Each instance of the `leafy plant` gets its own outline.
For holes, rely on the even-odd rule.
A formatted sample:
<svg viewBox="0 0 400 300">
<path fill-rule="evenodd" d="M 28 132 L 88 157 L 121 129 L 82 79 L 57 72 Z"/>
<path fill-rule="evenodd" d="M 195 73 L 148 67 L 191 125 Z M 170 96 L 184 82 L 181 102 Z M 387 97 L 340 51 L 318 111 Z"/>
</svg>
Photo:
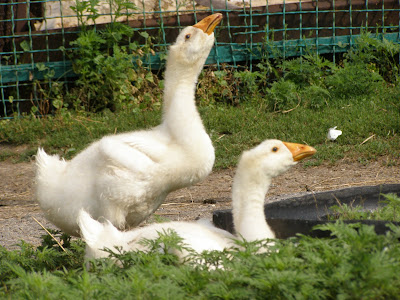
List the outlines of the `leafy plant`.
<svg viewBox="0 0 400 300">
<path fill-rule="evenodd" d="M 43 72 L 44 76 L 44 81 L 35 80 L 33 83 L 33 89 L 37 98 L 40 98 L 34 102 L 32 100 L 31 114 L 34 116 L 38 115 L 43 116 L 48 114 L 53 113 L 67 117 L 69 114 L 68 108 L 68 104 L 64 102 L 64 93 L 65 95 L 64 83 L 60 81 L 54 80 L 55 71 L 42 63 L 37 63 L 36 66 L 39 72 Z"/>
<path fill-rule="evenodd" d="M 70 6 L 71 9 L 76 13 L 78 20 L 78 24 L 80 24 L 84 29 L 86 24 L 86 20 L 89 19 L 95 20 L 99 16 L 98 11 L 96 7 L 99 4 L 100 0 L 93 0 L 87 1 L 75 0 L 76 3 L 75 6 Z M 90 14 L 87 16 L 88 11 Z"/>
<path fill-rule="evenodd" d="M 339 99 L 351 98 L 355 95 L 359 96 L 362 95 L 371 95 L 377 89 L 385 83 L 382 77 L 379 73 L 372 70 L 368 68 L 367 64 L 345 64 L 344 68 L 339 69 L 335 74 L 329 76 L 325 79 L 325 83 L 330 93 L 335 95 Z"/>
<path fill-rule="evenodd" d="M 348 63 L 356 65 L 365 64 L 369 65 L 369 69 L 379 73 L 386 81 L 393 83 L 398 82 L 399 73 L 398 56 L 400 52 L 400 45 L 392 42 L 379 35 L 373 36 L 371 32 L 362 32 L 362 34 L 357 38 L 355 46 L 347 52 L 345 58 Z"/>
<path fill-rule="evenodd" d="M 145 109 L 159 105 L 161 92 L 157 77 L 153 75 L 151 71 L 145 69 L 142 65 L 142 57 L 154 52 L 151 49 L 151 38 L 146 32 L 136 33 L 134 29 L 125 24 L 116 22 L 115 19 L 122 15 L 122 11 L 128 11 L 136 8 L 130 1 L 116 0 L 109 0 L 109 4 L 113 9 L 114 21 L 106 25 L 104 29 L 87 29 L 85 22 L 76 40 L 70 43 L 75 47 L 71 54 L 74 72 L 80 76 L 76 82 L 76 86 L 70 93 L 67 98 L 77 110 L 94 111 L 100 111 L 106 108 L 114 110 L 128 109 L 132 110 L 136 108 Z M 89 11 L 94 22 L 98 16 L 95 6 L 98 1 L 94 1 L 82 3 L 74 7 L 78 15 L 92 7 Z M 132 41 L 135 34 L 145 41 L 144 46 L 139 46 L 138 40 Z M 152 96 L 147 92 L 152 90 Z"/>
<path fill-rule="evenodd" d="M 290 60 L 286 60 L 280 63 L 279 68 L 281 68 L 284 74 L 283 79 L 291 81 L 301 88 L 306 87 L 313 85 L 319 86 L 323 84 L 325 77 L 335 73 L 337 68 L 333 62 L 329 61 L 323 57 L 315 54 L 308 54 L 301 57 Z"/>
<path fill-rule="evenodd" d="M 381 206 L 374 210 L 365 210 L 363 206 L 359 205 L 353 206 L 352 204 L 348 205 L 345 203 L 341 203 L 337 205 L 331 207 L 332 212 L 329 216 L 328 215 L 329 219 L 352 220 L 383 220 L 387 221 L 400 222 L 400 198 L 395 194 L 387 194 L 382 196 L 386 199 L 379 202 L 386 205 Z"/>
<path fill-rule="evenodd" d="M 377 235 L 372 227 L 358 224 L 346 225 L 340 222 L 322 225 L 315 228 L 330 232 L 332 238 L 320 239 L 304 236 L 299 236 L 285 240 L 276 240 L 274 246 L 270 247 L 268 252 L 259 252 L 260 248 L 265 241 L 247 242 L 238 242 L 237 247 L 220 252 L 216 251 L 194 254 L 190 262 L 180 262 L 169 250 L 159 251 L 164 245 L 177 246 L 180 240 L 171 232 L 161 234 L 160 238 L 149 243 L 154 246 L 154 251 L 109 252 L 122 263 L 117 265 L 108 258 L 90 261 L 90 269 L 84 267 L 85 261 L 82 256 L 83 244 L 73 241 L 71 245 L 71 257 L 50 248 L 36 250 L 26 244 L 21 244 L 19 251 L 8 251 L 0 246 L 0 276 L 2 283 L 0 290 L 0 298 L 27 298 L 74 299 L 79 298 L 120 299 L 134 296 L 143 299 L 155 298 L 160 299 L 263 299 L 267 298 L 280 299 L 396 299 L 400 291 L 400 276 L 397 271 L 400 266 L 400 228 L 392 225 L 386 235 Z"/>
<path fill-rule="evenodd" d="M 200 74 L 199 81 L 196 92 L 196 99 L 200 106 L 212 105 L 217 103 L 221 103 L 234 104 L 237 92 L 237 83 L 233 77 L 234 73 L 232 69 L 224 68 L 221 70 L 215 70 L 212 68 L 208 68 Z"/>
<path fill-rule="evenodd" d="M 259 72 L 255 71 L 251 72 L 247 70 L 243 71 L 235 72 L 233 77 L 237 80 L 238 100 L 240 102 L 253 101 L 259 98 L 260 93 L 258 89 L 259 89 L 259 82 L 265 80 L 265 76 L 263 79 L 263 74 Z"/>
<path fill-rule="evenodd" d="M 321 109 L 326 106 L 330 104 L 329 103 L 332 98 L 329 91 L 325 88 L 317 85 L 311 85 L 304 88 L 300 91 L 300 97 L 304 103 L 304 106 L 308 107 L 312 109 Z"/>
<path fill-rule="evenodd" d="M 281 80 L 277 81 L 272 84 L 266 97 L 267 103 L 270 110 L 275 111 L 283 111 L 291 109 L 295 107 L 299 102 L 298 92 L 298 88 L 295 83 L 289 80 L 285 80 L 282 78 Z"/>
</svg>

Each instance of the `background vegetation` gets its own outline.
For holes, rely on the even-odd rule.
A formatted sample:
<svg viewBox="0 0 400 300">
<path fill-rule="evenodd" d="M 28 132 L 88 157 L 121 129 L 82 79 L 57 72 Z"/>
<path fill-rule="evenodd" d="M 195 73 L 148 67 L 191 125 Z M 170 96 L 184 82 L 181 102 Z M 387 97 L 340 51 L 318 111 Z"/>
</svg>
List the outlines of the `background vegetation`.
<svg viewBox="0 0 400 300">
<path fill-rule="evenodd" d="M 252 71 L 227 68 L 215 69 L 211 66 L 205 69 L 200 77 L 197 89 L 197 101 L 202 118 L 216 149 L 216 168 L 234 166 L 239 153 L 269 137 L 312 145 L 320 151 L 307 163 L 317 165 L 323 162 L 333 162 L 345 158 L 357 160 L 363 163 L 383 157 L 386 165 L 398 164 L 399 148 L 400 113 L 398 68 L 399 46 L 384 39 L 373 38 L 371 34 L 365 33 L 359 39 L 355 47 L 334 63 L 326 58 L 311 53 L 302 57 L 290 59 L 261 60 Z M 136 53 L 150 53 L 150 48 L 142 49 L 132 42 L 127 48 L 107 46 L 106 33 L 110 28 L 97 32 L 83 31 L 76 42 L 80 59 L 75 60 L 76 67 L 83 73 L 72 90 L 67 92 L 53 83 L 52 90 L 43 91 L 47 96 L 46 101 L 51 104 L 53 113 L 43 118 L 38 115 L 40 108 L 34 107 L 31 114 L 21 119 L 0 121 L 0 143 L 29 144 L 29 149 L 15 160 L 29 159 L 40 145 L 50 152 L 70 158 L 93 141 L 105 135 L 159 125 L 163 82 L 162 77 L 133 62 L 133 54 L 128 54 L 128 48 Z M 91 38 L 90 47 L 109 54 L 94 58 L 84 56 L 87 51 L 84 40 Z M 328 128 L 336 126 L 344 132 L 335 142 L 328 142 L 326 136 Z M 101 74 L 102 80 L 92 80 L 92 73 Z M 15 154 L 2 152 L 0 159 L 7 158 Z M 122 24 L 112 30 L 121 30 L 127 34 Z M 99 71 L 98 70 L 118 70 L 115 74 Z M 87 75 L 81 64 L 89 68 Z M 120 71 L 122 66 L 131 72 Z M 130 78 L 119 78 L 122 73 Z M 119 55 L 128 55 L 122 60 Z"/>
<path fill-rule="evenodd" d="M 329 220 L 337 220 L 335 219 L 344 220 L 382 220 L 394 222 L 400 222 L 400 198 L 395 194 L 382 195 L 384 200 L 380 200 L 380 205 L 374 210 L 369 210 L 364 208 L 363 205 L 353 205 L 352 203 L 348 204 L 339 202 L 337 205 L 330 207 L 332 213 L 328 217 Z"/>
</svg>

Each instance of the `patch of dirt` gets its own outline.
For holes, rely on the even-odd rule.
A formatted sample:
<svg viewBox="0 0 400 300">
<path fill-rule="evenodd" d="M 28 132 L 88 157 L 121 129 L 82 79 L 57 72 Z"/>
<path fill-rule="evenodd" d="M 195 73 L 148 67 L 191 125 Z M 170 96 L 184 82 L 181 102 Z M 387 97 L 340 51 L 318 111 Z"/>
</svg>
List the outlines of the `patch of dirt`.
<svg viewBox="0 0 400 300">
<path fill-rule="evenodd" d="M 9 161 L 2 161 L 0 165 L 0 245 L 10 249 L 16 249 L 18 241 L 23 240 L 34 245 L 39 245 L 42 235 L 46 234 L 40 224 L 47 228 L 57 229 L 45 219 L 39 207 L 35 202 L 33 189 L 34 167 L 33 162 L 16 164 Z M 273 201 L 295 195 L 343 188 L 353 186 L 360 186 L 393 183 L 400 183 L 400 158 L 395 162 L 395 166 L 387 166 L 384 158 L 366 165 L 355 162 L 343 160 L 333 165 L 326 165 L 304 168 L 301 163 L 292 168 L 286 173 L 274 179 L 265 201 Z M 176 191 L 170 194 L 164 204 L 154 213 L 163 219 L 174 220 L 194 220 L 200 218 L 211 219 L 213 210 L 232 208 L 230 196 L 232 179 L 234 174 L 234 169 L 216 170 L 201 183 L 194 186 Z M 152 216 L 146 223 L 150 223 L 155 220 Z"/>
</svg>

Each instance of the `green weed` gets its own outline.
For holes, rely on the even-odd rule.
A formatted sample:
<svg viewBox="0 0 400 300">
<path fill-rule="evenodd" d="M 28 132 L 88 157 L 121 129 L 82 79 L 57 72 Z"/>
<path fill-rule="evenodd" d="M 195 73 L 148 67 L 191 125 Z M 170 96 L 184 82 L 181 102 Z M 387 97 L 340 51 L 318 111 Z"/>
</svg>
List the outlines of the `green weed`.
<svg viewBox="0 0 400 300">
<path fill-rule="evenodd" d="M 371 211 L 365 210 L 363 206 L 359 205 L 353 206 L 352 204 L 340 203 L 337 205 L 331 207 L 332 212 L 329 216 L 328 215 L 329 219 L 352 220 L 382 220 L 396 222 L 400 222 L 400 198 L 395 194 L 388 194 L 383 196 L 384 200 L 380 201 L 381 206 L 376 209 Z"/>
<path fill-rule="evenodd" d="M 301 90 L 300 95 L 300 99 L 305 103 L 301 104 L 309 108 L 317 110 L 329 105 L 330 101 L 332 97 L 329 91 L 325 88 L 321 86 L 315 85 L 310 85 Z"/>
<path fill-rule="evenodd" d="M 76 87 L 66 96 L 66 101 L 72 103 L 76 110 L 95 111 L 100 111 L 106 108 L 117 110 L 132 109 L 136 108 L 143 109 L 149 108 L 160 103 L 160 91 L 157 77 L 142 66 L 142 58 L 150 53 L 154 53 L 151 49 L 151 37 L 145 32 L 137 34 L 134 29 L 124 23 L 111 22 L 102 29 L 88 29 L 84 25 L 76 40 L 70 43 L 75 47 L 70 55 L 73 61 L 74 72 L 80 76 L 75 83 Z M 110 4 L 114 9 L 113 13 L 116 19 L 125 12 L 136 8 L 131 2 L 120 0 L 109 0 Z M 90 11 L 94 22 L 98 16 L 97 11 Z M 77 13 L 88 7 L 76 7 Z M 144 45 L 139 47 L 139 38 L 144 40 Z M 153 91 L 151 98 L 147 94 L 148 89 Z"/>
<path fill-rule="evenodd" d="M 9 159 L 13 157 L 15 157 L 16 154 L 11 151 L 2 151 L 0 154 L 0 161 L 4 161 Z"/>
<path fill-rule="evenodd" d="M 394 83 L 398 82 L 399 70 L 398 59 L 398 55 L 400 51 L 400 45 L 389 41 L 382 36 L 373 37 L 370 32 L 363 32 L 358 38 L 354 47 L 348 51 L 348 52 L 345 56 L 345 61 L 354 65 L 365 64 L 369 66 L 369 69 L 378 72 L 387 82 Z"/>
<path fill-rule="evenodd" d="M 219 71 L 212 68 L 205 69 L 200 75 L 199 81 L 196 92 L 196 100 L 199 106 L 203 106 L 214 105 L 217 103 L 224 103 L 229 102 L 229 104 L 234 104 L 233 101 L 237 92 L 233 78 L 232 78 L 234 73 L 232 70 L 226 69 Z"/>
<path fill-rule="evenodd" d="M 295 83 L 289 80 L 280 79 L 282 80 L 277 81 L 273 83 L 266 98 L 267 102 L 267 107 L 272 111 L 279 111 L 279 112 L 288 110 L 294 108 L 296 104 L 300 102 L 300 99 L 298 94 L 299 90 Z"/>
<path fill-rule="evenodd" d="M 112 6 L 114 19 L 111 23 L 99 28 L 87 26 L 87 20 L 95 21 L 100 16 L 96 8 L 99 0 L 77 1 L 76 5 L 72 7 L 77 15 L 81 27 L 77 39 L 70 43 L 74 50 L 64 51 L 73 63 L 73 70 L 79 76 L 72 86 L 67 90 L 63 83 L 54 80 L 54 70 L 48 68 L 41 64 L 36 65 L 39 71 L 44 72 L 44 81 L 34 81 L 33 91 L 38 99 L 33 105 L 31 112 L 34 115 L 60 114 L 68 116 L 71 110 L 76 111 L 97 112 L 105 109 L 118 110 L 135 110 L 156 109 L 160 106 L 162 86 L 157 76 L 143 66 L 143 58 L 154 54 L 152 47 L 152 38 L 145 32 L 139 32 L 127 25 L 115 21 L 118 16 L 131 14 L 136 8 L 132 2 L 123 0 L 108 0 L 108 4 Z"/>
<path fill-rule="evenodd" d="M 339 98 L 351 98 L 355 95 L 359 96 L 364 95 L 368 96 L 375 92 L 383 83 L 384 81 L 380 74 L 371 70 L 370 70 L 367 65 L 363 63 L 364 64 L 350 65 L 345 65 L 345 67 L 340 69 L 333 75 L 329 76 L 325 79 L 325 83 L 330 93 Z"/>
<path fill-rule="evenodd" d="M 308 54 L 298 58 L 282 61 L 278 66 L 283 72 L 283 78 L 290 81 L 294 82 L 298 87 L 304 87 L 316 85 L 318 86 L 323 84 L 325 77 L 335 73 L 338 68 L 333 62 L 329 61 L 323 57 L 319 56 L 315 54 Z"/>
<path fill-rule="evenodd" d="M 84 245 L 78 241 L 72 241 L 67 253 L 50 248 L 36 249 L 22 242 L 20 250 L 10 251 L 0 247 L 0 271 L 1 277 L 0 298 L 47 299 L 74 299 L 78 298 L 115 299 L 131 298 L 146 299 L 324 299 L 397 299 L 400 291 L 400 276 L 397 271 L 400 266 L 400 228 L 392 225 L 386 235 L 377 235 L 372 227 L 358 224 L 346 225 L 337 221 L 337 223 L 318 226 L 319 230 L 329 231 L 334 238 L 322 239 L 300 236 L 285 240 L 277 240 L 268 253 L 259 253 L 262 242 L 238 242 L 238 247 L 220 252 L 213 251 L 200 254 L 193 254 L 185 264 L 181 262 L 167 249 L 179 246 L 181 240 L 172 232 L 161 233 L 159 238 L 153 241 L 145 241 L 154 249 L 147 253 L 138 251 L 128 252 L 110 252 L 111 256 L 121 262 L 120 267 L 108 259 L 90 260 L 90 269 L 85 267 L 85 261 L 82 256 Z"/>
</svg>

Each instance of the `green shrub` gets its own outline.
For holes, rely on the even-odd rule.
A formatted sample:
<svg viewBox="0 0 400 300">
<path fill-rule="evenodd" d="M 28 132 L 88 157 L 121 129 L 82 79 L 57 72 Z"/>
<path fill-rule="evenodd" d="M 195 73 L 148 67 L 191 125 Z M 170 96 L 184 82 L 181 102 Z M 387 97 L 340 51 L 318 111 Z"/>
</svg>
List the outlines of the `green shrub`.
<svg viewBox="0 0 400 300">
<path fill-rule="evenodd" d="M 254 99 L 258 99 L 259 95 L 259 82 L 265 81 L 265 77 L 261 72 L 251 71 L 253 72 L 247 70 L 243 71 L 238 71 L 234 73 L 234 77 L 238 83 L 237 84 L 239 102 L 254 101 Z"/>
<path fill-rule="evenodd" d="M 400 45 L 387 40 L 382 36 L 374 36 L 369 32 L 364 32 L 358 37 L 354 46 L 345 54 L 345 58 L 348 63 L 358 65 L 361 63 L 369 65 L 369 68 L 377 72 L 387 81 L 393 83 L 398 82 L 399 71 L 398 56 L 400 52 Z"/>
<path fill-rule="evenodd" d="M 381 206 L 378 207 L 374 210 L 366 210 L 362 205 L 358 205 L 354 206 L 351 204 L 340 203 L 337 205 L 331 207 L 332 212 L 328 216 L 329 220 L 334 220 L 338 219 L 343 220 L 382 220 L 394 222 L 400 222 L 400 198 L 395 194 L 387 194 L 383 195 L 384 199 L 380 201 Z"/>
<path fill-rule="evenodd" d="M 298 88 L 297 88 L 296 84 L 291 81 L 282 79 L 281 80 L 274 82 L 271 87 L 268 91 L 266 98 L 268 109 L 272 111 L 283 111 L 291 109 L 295 107 L 299 102 Z"/>
<path fill-rule="evenodd" d="M 302 57 L 284 61 L 278 66 L 284 74 L 283 78 L 286 80 L 289 80 L 295 83 L 301 88 L 306 87 L 312 85 L 321 85 L 323 82 L 325 76 L 329 75 L 334 73 L 337 68 L 334 63 L 327 60 L 319 55 L 314 54 L 312 55 L 305 55 Z"/>
<path fill-rule="evenodd" d="M 301 91 L 300 93 L 302 101 L 304 106 L 313 109 L 320 109 L 328 105 L 330 101 L 331 97 L 330 93 L 329 92 L 326 88 L 316 85 L 309 85 L 311 86 L 304 87 Z"/>
<path fill-rule="evenodd" d="M 179 245 L 179 237 L 171 233 L 161 233 L 159 239 L 147 243 L 153 248 L 148 254 L 140 251 L 110 253 L 112 257 L 120 262 L 120 266 L 115 264 L 108 258 L 89 261 L 90 269 L 86 268 L 82 255 L 83 243 L 73 242 L 69 254 L 51 249 L 35 250 L 22 244 L 20 251 L 8 251 L 0 246 L 0 275 L 2 284 L 0 288 L 0 299 L 124 299 L 128 298 L 149 299 L 397 299 L 400 292 L 400 275 L 398 271 L 400 267 L 400 228 L 389 224 L 387 235 L 377 235 L 373 227 L 358 224 L 346 225 L 341 222 L 331 224 L 321 225 L 316 228 L 330 233 L 331 238 L 314 238 L 302 235 L 285 240 L 277 240 L 268 252 L 259 252 L 262 242 L 237 242 L 238 247 L 220 252 L 216 251 L 193 254 L 184 265 L 167 248 Z M 195 261 L 204 263 L 195 265 Z"/>
<path fill-rule="evenodd" d="M 224 68 L 224 67 L 220 70 L 216 70 L 212 67 L 206 69 L 200 74 L 196 92 L 196 99 L 200 106 L 204 106 L 211 105 L 218 103 L 224 103 L 234 105 L 237 93 L 237 81 L 233 78 L 234 72 L 229 68 Z"/>
<path fill-rule="evenodd" d="M 153 73 L 142 66 L 142 58 L 155 53 L 151 48 L 152 38 L 145 32 L 140 33 L 126 24 L 120 23 L 114 21 L 106 25 L 103 29 L 87 28 L 83 16 L 86 8 L 90 13 L 89 18 L 95 21 L 99 16 L 95 6 L 99 0 L 92 0 L 88 2 L 78 2 L 74 9 L 81 21 L 82 26 L 77 39 L 71 42 L 73 48 L 72 53 L 68 53 L 72 60 L 74 72 L 79 76 L 75 83 L 75 87 L 66 94 L 63 102 L 78 110 L 97 112 L 107 108 L 112 110 L 137 109 L 147 109 L 160 104 L 161 100 L 161 84 Z M 113 9 L 114 20 L 130 9 L 131 11 L 137 8 L 131 2 L 123 0 L 108 0 Z M 139 46 L 139 40 L 145 41 L 143 46 Z M 148 95 L 151 90 L 151 96 Z"/>
<path fill-rule="evenodd" d="M 332 95 L 340 99 L 340 98 L 344 99 L 354 97 L 354 96 L 369 95 L 372 93 L 382 85 L 385 83 L 381 75 L 373 70 L 369 69 L 367 65 L 361 63 L 359 64 L 345 64 L 344 67 L 337 70 L 335 74 L 328 76 L 325 80 L 325 84 Z"/>
<path fill-rule="evenodd" d="M 125 109 L 130 106 L 145 109 L 161 102 L 161 90 L 159 86 L 157 77 L 149 71 L 142 67 L 141 59 L 146 47 L 139 47 L 138 42 L 131 42 L 127 45 L 123 45 L 124 40 L 128 40 L 134 35 L 134 30 L 127 25 L 116 23 L 118 24 L 110 24 L 103 30 L 89 30 L 81 31 L 77 40 L 70 43 L 76 47 L 72 54 L 74 71 L 80 76 L 75 83 L 76 87 L 71 91 L 67 98 L 72 99 L 74 106 L 78 109 L 82 108 L 87 111 L 99 111 L 105 108 L 116 109 Z M 150 44 L 150 38 L 146 33 L 140 34 L 145 37 Z M 152 97 L 146 97 L 146 92 L 152 90 Z"/>
</svg>

